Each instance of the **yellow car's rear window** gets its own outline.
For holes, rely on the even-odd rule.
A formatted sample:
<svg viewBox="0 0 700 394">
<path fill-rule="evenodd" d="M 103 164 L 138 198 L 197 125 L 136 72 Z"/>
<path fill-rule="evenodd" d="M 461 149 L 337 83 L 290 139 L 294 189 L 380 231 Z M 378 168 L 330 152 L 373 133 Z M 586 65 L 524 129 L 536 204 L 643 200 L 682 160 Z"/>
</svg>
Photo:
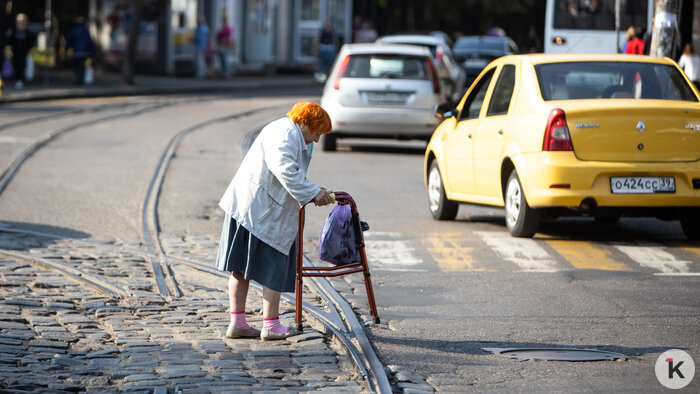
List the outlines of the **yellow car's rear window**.
<svg viewBox="0 0 700 394">
<path fill-rule="evenodd" d="M 670 65 L 656 63 L 634 62 L 592 61 L 590 62 L 570 62 L 550 63 L 535 65 L 536 72 L 543 100 L 613 99 L 625 98 L 632 99 L 654 99 L 698 102 L 698 100 L 691 88 L 678 70 Z"/>
</svg>

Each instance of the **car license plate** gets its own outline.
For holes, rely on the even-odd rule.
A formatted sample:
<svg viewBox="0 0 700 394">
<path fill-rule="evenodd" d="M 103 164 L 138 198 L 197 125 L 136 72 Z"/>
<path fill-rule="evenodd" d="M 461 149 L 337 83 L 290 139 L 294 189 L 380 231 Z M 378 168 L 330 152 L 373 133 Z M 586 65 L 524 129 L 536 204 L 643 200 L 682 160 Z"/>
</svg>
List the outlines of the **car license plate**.
<svg viewBox="0 0 700 394">
<path fill-rule="evenodd" d="M 488 64 L 486 60 L 482 60 L 478 59 L 480 60 L 467 60 L 463 62 L 464 67 L 469 68 L 482 68 L 484 67 Z"/>
<path fill-rule="evenodd" d="M 664 193 L 675 193 L 675 179 L 672 177 L 611 177 L 610 180 L 612 193 L 619 194 L 641 194 Z"/>
<path fill-rule="evenodd" d="M 403 93 L 367 93 L 367 99 L 368 103 L 373 104 L 398 105 L 396 104 L 405 105 L 406 101 L 407 94 Z"/>
</svg>

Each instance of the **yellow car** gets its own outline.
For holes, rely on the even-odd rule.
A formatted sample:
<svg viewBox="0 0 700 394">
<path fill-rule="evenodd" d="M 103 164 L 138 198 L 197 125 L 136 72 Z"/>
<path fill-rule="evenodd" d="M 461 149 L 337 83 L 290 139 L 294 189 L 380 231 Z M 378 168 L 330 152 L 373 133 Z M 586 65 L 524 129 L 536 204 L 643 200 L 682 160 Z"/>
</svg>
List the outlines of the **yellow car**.
<svg viewBox="0 0 700 394">
<path fill-rule="evenodd" d="M 485 68 L 455 108 L 444 102 L 436 108 L 436 115 L 444 119 L 434 133 L 426 149 L 424 166 L 425 180 L 432 216 L 439 220 L 455 219 L 459 202 L 505 207 L 506 224 L 510 233 L 517 237 L 530 237 L 535 233 L 543 216 L 588 215 L 604 221 L 615 221 L 621 216 L 645 216 L 680 221 L 684 232 L 689 239 L 700 240 L 700 112 L 699 93 L 673 60 L 631 55 L 553 55 L 536 54 L 507 56 L 497 59 Z"/>
</svg>

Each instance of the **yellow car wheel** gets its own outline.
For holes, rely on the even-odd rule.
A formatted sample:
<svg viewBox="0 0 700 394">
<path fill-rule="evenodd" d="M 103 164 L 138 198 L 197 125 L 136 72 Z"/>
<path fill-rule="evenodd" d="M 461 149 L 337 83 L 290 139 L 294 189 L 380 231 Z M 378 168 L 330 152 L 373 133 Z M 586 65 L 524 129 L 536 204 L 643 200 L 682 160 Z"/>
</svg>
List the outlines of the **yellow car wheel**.
<svg viewBox="0 0 700 394">
<path fill-rule="evenodd" d="M 531 208 L 527 203 L 523 189 L 516 171 L 513 170 L 508 179 L 506 188 L 505 207 L 506 224 L 510 234 L 516 237 L 532 237 L 535 233 L 541 220 L 542 212 L 539 210 Z"/>
<path fill-rule="evenodd" d="M 457 202 L 447 199 L 444 189 L 444 187 L 436 159 L 431 163 L 428 175 L 428 196 L 431 213 L 434 219 L 441 220 L 455 220 L 459 205 Z"/>
</svg>

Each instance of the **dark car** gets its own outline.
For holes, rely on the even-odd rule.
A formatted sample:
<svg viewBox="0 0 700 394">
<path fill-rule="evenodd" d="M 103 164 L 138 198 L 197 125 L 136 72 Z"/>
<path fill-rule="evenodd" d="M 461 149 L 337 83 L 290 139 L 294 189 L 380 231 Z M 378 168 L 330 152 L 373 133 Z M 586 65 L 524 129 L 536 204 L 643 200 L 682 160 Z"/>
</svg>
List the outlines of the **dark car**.
<svg viewBox="0 0 700 394">
<path fill-rule="evenodd" d="M 457 39 L 453 47 L 453 54 L 455 59 L 462 67 L 465 71 L 467 88 L 472 83 L 483 69 L 492 61 L 502 56 L 520 53 L 518 47 L 512 39 L 508 37 L 490 36 L 465 36 Z"/>
</svg>

